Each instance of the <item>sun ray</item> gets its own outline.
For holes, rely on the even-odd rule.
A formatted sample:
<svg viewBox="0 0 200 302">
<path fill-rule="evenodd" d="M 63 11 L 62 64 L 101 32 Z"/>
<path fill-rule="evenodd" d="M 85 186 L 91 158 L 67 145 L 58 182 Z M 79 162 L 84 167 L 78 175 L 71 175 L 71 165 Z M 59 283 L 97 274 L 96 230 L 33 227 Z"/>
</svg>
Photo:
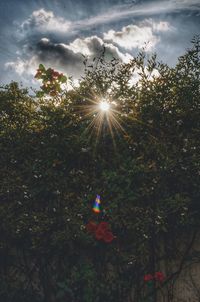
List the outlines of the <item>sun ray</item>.
<svg viewBox="0 0 200 302">
<path fill-rule="evenodd" d="M 78 111 L 78 115 L 80 116 L 81 120 L 86 120 L 87 125 L 84 131 L 86 133 L 89 140 L 93 137 L 95 138 L 95 144 L 97 145 L 99 141 L 101 136 L 105 138 L 105 134 L 107 131 L 109 132 L 113 142 L 113 145 L 116 146 L 115 139 L 115 135 L 118 132 L 125 134 L 126 132 L 123 126 L 123 119 L 120 117 L 122 113 L 116 110 L 117 102 L 113 100 L 112 96 L 104 96 L 101 94 L 97 95 L 96 93 L 90 91 L 90 93 L 86 96 L 82 96 L 83 101 L 81 101 L 76 107 Z M 81 98 L 81 95 L 78 96 Z"/>
</svg>

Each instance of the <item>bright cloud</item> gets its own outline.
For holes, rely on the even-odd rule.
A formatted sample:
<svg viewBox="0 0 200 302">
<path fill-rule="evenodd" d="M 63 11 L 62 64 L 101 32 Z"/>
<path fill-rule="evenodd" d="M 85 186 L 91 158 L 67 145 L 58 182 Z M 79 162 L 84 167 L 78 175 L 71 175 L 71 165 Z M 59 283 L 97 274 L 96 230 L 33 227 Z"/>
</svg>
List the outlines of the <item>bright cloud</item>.
<svg viewBox="0 0 200 302">
<path fill-rule="evenodd" d="M 117 47 L 110 43 L 106 43 L 100 38 L 96 36 L 91 36 L 93 37 L 88 37 L 84 39 L 79 38 L 70 43 L 68 47 L 69 49 L 73 50 L 74 53 L 81 53 L 86 56 L 92 57 L 99 56 L 103 49 L 104 46 L 105 48 L 105 56 L 107 59 L 111 59 L 114 57 L 121 60 L 123 62 L 128 62 L 132 57 L 130 54 L 126 53 L 125 54 L 119 51 Z"/>
<path fill-rule="evenodd" d="M 153 32 L 155 33 L 162 32 L 166 32 L 174 30 L 174 29 L 170 24 L 169 22 L 165 21 L 160 21 L 158 22 L 154 21 L 151 17 L 150 19 L 146 19 L 138 24 L 141 26 L 146 26 L 151 27 Z"/>
<path fill-rule="evenodd" d="M 159 41 L 158 31 L 159 32 L 165 32 L 171 30 L 170 24 L 167 22 L 163 21 L 159 22 L 154 22 L 151 18 L 150 20 L 146 20 L 137 25 L 130 25 L 123 27 L 121 31 L 118 31 L 110 30 L 106 33 L 104 33 L 104 39 L 112 42 L 119 45 L 119 46 L 124 48 L 130 50 L 134 48 L 138 48 L 140 49 L 144 47 L 145 47 L 146 51 L 151 51 Z"/>
<path fill-rule="evenodd" d="M 29 18 L 22 23 L 20 28 L 22 32 L 26 33 L 30 31 L 33 32 L 33 31 L 44 32 L 66 32 L 70 27 L 71 23 L 60 17 L 55 17 L 54 13 L 51 11 L 47 11 L 43 9 L 33 11 Z"/>
<path fill-rule="evenodd" d="M 21 32 L 25 33 L 30 31 L 45 32 L 55 32 L 63 34 L 63 33 L 67 34 L 81 30 L 88 29 L 94 26 L 111 23 L 120 20 L 136 16 L 140 16 L 144 15 L 149 16 L 162 13 L 173 12 L 186 9 L 195 10 L 193 9 L 200 10 L 200 5 L 199 0 L 165 0 L 161 1 L 154 1 L 143 4 L 132 4 L 116 5 L 108 12 L 77 21 L 72 22 L 61 17 L 55 16 L 52 11 L 47 11 L 43 8 L 35 11 L 21 24 Z M 167 23 L 162 23 L 157 26 L 167 29 Z"/>
<path fill-rule="evenodd" d="M 145 27 L 140 27 L 136 25 L 129 25 L 127 26 L 122 28 L 122 30 L 117 32 L 113 30 L 109 30 L 108 32 L 104 34 L 104 39 L 115 43 L 122 47 L 130 50 L 134 48 L 141 48 L 145 46 L 145 43 L 149 43 L 146 46 L 146 50 L 150 50 L 154 48 L 154 47 L 158 41 L 158 38 L 154 35 L 151 27 L 143 26 Z"/>
<path fill-rule="evenodd" d="M 27 74 L 34 75 L 36 70 L 38 66 L 38 60 L 37 56 L 33 56 L 28 60 L 22 60 L 19 56 L 16 61 L 9 62 L 5 63 L 5 65 L 6 69 L 10 70 L 14 70 L 17 74 L 21 76 L 26 73 Z"/>
<path fill-rule="evenodd" d="M 100 14 L 87 19 L 81 20 L 73 25 L 76 28 L 87 28 L 95 25 L 96 26 L 102 24 L 106 24 L 114 22 L 133 17 L 142 16 L 148 16 L 164 14 L 169 13 L 178 12 L 186 10 L 195 11 L 200 11 L 200 4 L 199 0 L 164 0 L 158 1 L 145 2 L 137 4 L 131 4 L 117 5 L 113 7 L 105 13 Z"/>
<path fill-rule="evenodd" d="M 156 31 L 161 31 L 163 32 L 171 30 L 171 26 L 170 26 L 169 22 L 162 21 L 158 23 L 153 23 L 153 29 Z"/>
<path fill-rule="evenodd" d="M 93 37 L 88 37 L 84 39 L 79 38 L 74 40 L 73 42 L 69 44 L 68 48 L 72 50 L 75 53 L 81 53 L 86 56 L 90 56 L 94 54 L 99 51 L 102 47 L 104 43 L 102 39 L 97 36 L 91 36 Z"/>
</svg>

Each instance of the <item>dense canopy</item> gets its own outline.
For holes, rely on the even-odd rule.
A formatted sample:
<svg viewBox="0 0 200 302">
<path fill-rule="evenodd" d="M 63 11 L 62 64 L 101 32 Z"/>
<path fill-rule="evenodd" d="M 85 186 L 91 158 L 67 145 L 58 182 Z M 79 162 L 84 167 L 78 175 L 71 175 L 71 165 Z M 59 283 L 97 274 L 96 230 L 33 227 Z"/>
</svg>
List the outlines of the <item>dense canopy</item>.
<svg viewBox="0 0 200 302">
<path fill-rule="evenodd" d="M 187 257 L 179 252 L 181 248 L 188 252 L 199 227 L 200 148 L 199 142 L 200 128 L 200 40 L 195 38 L 184 56 L 180 57 L 176 66 L 172 67 L 157 61 L 156 56 L 148 57 L 141 53 L 129 63 L 123 64 L 114 59 L 108 62 L 102 57 L 95 59 L 91 66 L 85 61 L 85 75 L 76 86 L 69 77 L 64 91 L 58 83 L 48 88 L 48 79 L 43 78 L 42 93 L 32 96 L 15 82 L 0 88 L 0 173 L 1 177 L 0 192 L 0 232 L 1 236 L 0 251 L 1 266 L 0 299 L 5 302 L 56 301 L 88 302 L 155 301 L 162 288 L 166 288 L 172 283 L 183 267 Z M 87 223 L 107 221 L 114 236 L 113 242 L 105 242 L 98 240 L 87 231 Z M 156 281 L 147 286 L 144 276 L 162 271 L 166 278 L 162 284 Z M 102 210 L 100 214 L 93 213 L 91 209 L 97 193 L 101 196 Z M 97 112 L 97 103 L 105 99 L 110 103 L 109 112 Z M 177 267 L 172 264 L 175 259 L 179 260 Z M 64 83 L 67 79 L 60 76 L 60 81 Z M 180 238 L 181 247 L 177 242 Z M 163 260 L 167 265 L 163 266 Z"/>
</svg>

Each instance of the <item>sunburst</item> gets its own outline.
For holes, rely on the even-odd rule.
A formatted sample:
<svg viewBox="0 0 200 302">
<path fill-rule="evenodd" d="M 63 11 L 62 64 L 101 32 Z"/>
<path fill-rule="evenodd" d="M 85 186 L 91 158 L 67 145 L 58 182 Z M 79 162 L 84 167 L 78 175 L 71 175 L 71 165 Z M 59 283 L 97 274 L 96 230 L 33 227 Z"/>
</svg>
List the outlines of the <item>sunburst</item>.
<svg viewBox="0 0 200 302">
<path fill-rule="evenodd" d="M 98 95 L 93 94 L 91 98 L 87 98 L 88 105 L 81 104 L 83 105 L 78 106 L 82 113 L 82 118 L 87 119 L 89 121 L 85 131 L 87 132 L 89 138 L 95 137 L 97 144 L 101 136 L 103 136 L 108 130 L 112 138 L 114 146 L 115 144 L 115 132 L 121 132 L 126 133 L 122 125 L 122 120 L 120 117 L 120 113 L 117 109 L 117 103 L 110 97 L 96 96 Z"/>
<path fill-rule="evenodd" d="M 105 111 L 107 111 L 108 112 L 110 108 L 110 104 L 106 101 L 101 101 L 99 104 L 100 110 Z"/>
</svg>

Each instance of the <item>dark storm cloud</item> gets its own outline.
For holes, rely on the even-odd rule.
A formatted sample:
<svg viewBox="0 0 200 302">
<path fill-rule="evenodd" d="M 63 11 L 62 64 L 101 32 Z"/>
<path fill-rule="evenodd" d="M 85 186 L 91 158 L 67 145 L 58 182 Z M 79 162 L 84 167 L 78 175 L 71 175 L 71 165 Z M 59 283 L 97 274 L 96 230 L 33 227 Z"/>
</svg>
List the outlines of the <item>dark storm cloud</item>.
<svg viewBox="0 0 200 302">
<path fill-rule="evenodd" d="M 78 77 L 82 74 L 84 67 L 83 63 L 85 55 L 90 61 L 95 57 L 99 57 L 105 48 L 105 59 L 111 59 L 114 57 L 122 61 L 127 60 L 132 57 L 120 52 L 117 47 L 116 47 L 111 44 L 104 43 L 102 39 L 96 36 L 92 36 L 84 39 L 76 39 L 71 43 L 67 45 L 62 43 L 56 44 L 47 39 L 42 39 L 37 45 L 34 52 L 37 56 L 39 61 L 45 62 L 51 65 L 53 65 L 62 70 L 73 76 Z"/>
<path fill-rule="evenodd" d="M 79 76 L 83 71 L 83 62 L 84 58 L 80 52 L 75 53 L 72 49 L 63 44 L 55 44 L 50 41 L 51 40 L 46 39 L 42 39 L 37 45 L 35 50 L 35 54 L 37 58 L 38 63 L 41 62 L 45 63 L 54 67 L 55 68 L 61 69 L 71 75 L 75 76 Z"/>
<path fill-rule="evenodd" d="M 60 43 L 54 43 L 47 38 L 43 38 L 33 47 L 29 56 L 26 60 L 22 60 L 19 58 L 13 62 L 8 62 L 6 66 L 7 69 L 14 70 L 23 77 L 26 77 L 26 75 L 34 75 L 36 70 L 38 66 L 41 62 L 47 66 L 45 67 L 52 67 L 65 73 L 76 78 L 78 78 L 82 75 L 84 70 L 84 66 L 83 62 L 86 56 L 90 62 L 94 57 L 99 57 L 105 49 L 105 59 L 111 59 L 114 57 L 121 61 L 126 62 L 133 57 L 128 54 L 120 52 L 118 48 L 112 44 L 106 43 L 100 38 L 96 36 L 92 36 L 84 39 L 75 39 L 72 43 L 68 44 Z"/>
</svg>

